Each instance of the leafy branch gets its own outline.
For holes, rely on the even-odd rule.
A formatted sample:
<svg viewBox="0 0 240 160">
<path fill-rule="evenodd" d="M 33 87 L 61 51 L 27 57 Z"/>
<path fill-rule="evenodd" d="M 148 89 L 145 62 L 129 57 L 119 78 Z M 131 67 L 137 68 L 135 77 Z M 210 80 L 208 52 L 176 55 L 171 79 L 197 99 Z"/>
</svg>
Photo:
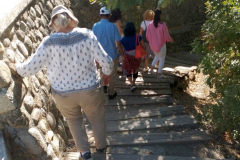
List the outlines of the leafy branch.
<svg viewBox="0 0 240 160">
<path fill-rule="evenodd" d="M 157 1 L 155 0 L 89 0 L 90 4 L 99 3 L 107 7 L 108 8 L 112 8 L 112 9 L 116 8 L 120 8 L 120 10 L 125 11 L 134 6 L 140 6 L 140 7 L 144 6 L 144 4 L 149 2 L 150 1 Z M 157 6 L 163 8 L 164 8 L 170 4 L 175 1 L 179 6 L 184 0 L 158 0 L 158 2 Z"/>
</svg>

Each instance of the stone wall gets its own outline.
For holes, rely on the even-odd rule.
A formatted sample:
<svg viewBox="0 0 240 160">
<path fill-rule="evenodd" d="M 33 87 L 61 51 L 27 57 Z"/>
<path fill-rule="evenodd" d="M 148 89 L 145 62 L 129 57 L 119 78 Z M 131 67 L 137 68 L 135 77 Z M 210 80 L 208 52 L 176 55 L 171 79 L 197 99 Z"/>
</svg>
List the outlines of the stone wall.
<svg viewBox="0 0 240 160">
<path fill-rule="evenodd" d="M 46 74 L 46 68 L 44 68 L 35 75 L 33 76 L 23 78 L 17 74 L 14 64 L 15 57 L 19 61 L 23 62 L 29 58 L 36 50 L 43 38 L 51 33 L 47 26 L 50 19 L 52 8 L 58 4 L 63 4 L 69 7 L 70 5 L 67 0 L 22 0 L 19 7 L 14 8 L 14 13 L 5 17 L 5 19 L 0 19 L 1 26 L 0 31 L 0 114 L 0 129 L 2 129 L 7 140 L 8 147 L 13 155 L 13 159 L 35 160 L 58 159 L 66 149 L 67 135 L 64 124 L 63 118 L 58 111 L 55 103 L 50 93 L 50 83 Z"/>
</svg>

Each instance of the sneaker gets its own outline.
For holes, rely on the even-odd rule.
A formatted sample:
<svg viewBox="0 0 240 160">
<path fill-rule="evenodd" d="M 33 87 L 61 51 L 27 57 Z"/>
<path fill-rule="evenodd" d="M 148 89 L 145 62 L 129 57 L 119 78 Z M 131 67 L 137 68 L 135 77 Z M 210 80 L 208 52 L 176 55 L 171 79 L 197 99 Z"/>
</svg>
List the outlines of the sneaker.
<svg viewBox="0 0 240 160">
<path fill-rule="evenodd" d="M 130 89 L 131 91 L 132 93 L 136 88 L 136 86 L 134 84 L 133 87 L 132 85 Z"/>
<path fill-rule="evenodd" d="M 161 74 L 162 75 L 158 75 L 157 78 L 157 79 L 161 79 L 165 77 L 165 76 Z"/>
<path fill-rule="evenodd" d="M 144 67 L 143 72 L 148 72 L 149 68 L 149 67 L 145 68 Z"/>
<path fill-rule="evenodd" d="M 113 100 L 117 95 L 117 94 L 116 90 L 115 93 L 112 95 L 108 95 L 109 99 L 109 100 Z"/>
<path fill-rule="evenodd" d="M 152 70 L 150 70 L 149 73 L 155 75 L 155 72 Z"/>
<path fill-rule="evenodd" d="M 103 86 L 104 93 L 107 93 L 107 86 Z"/>
<path fill-rule="evenodd" d="M 90 151 L 87 152 L 82 155 L 81 153 L 81 158 L 80 156 L 79 160 L 93 160 L 92 156 Z"/>
<path fill-rule="evenodd" d="M 118 73 L 122 73 L 122 67 L 117 67 L 117 71 Z"/>
</svg>

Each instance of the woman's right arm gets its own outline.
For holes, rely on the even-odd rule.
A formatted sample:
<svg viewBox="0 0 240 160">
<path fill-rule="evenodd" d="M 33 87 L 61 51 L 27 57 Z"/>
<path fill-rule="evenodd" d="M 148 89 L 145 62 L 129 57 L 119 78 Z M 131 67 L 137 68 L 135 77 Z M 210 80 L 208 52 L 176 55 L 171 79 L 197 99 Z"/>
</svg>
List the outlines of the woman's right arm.
<svg viewBox="0 0 240 160">
<path fill-rule="evenodd" d="M 103 74 L 107 75 L 107 76 L 111 74 L 113 70 L 113 61 L 111 57 L 107 54 L 101 45 L 98 41 L 95 35 L 93 35 L 92 42 L 92 47 L 91 44 L 89 44 L 92 50 L 91 50 L 95 60 L 97 61 L 102 68 L 102 70 Z"/>
<path fill-rule="evenodd" d="M 141 22 L 139 35 L 143 36 L 142 35 L 143 31 L 143 22 Z"/>
<path fill-rule="evenodd" d="M 47 50 L 43 48 L 47 48 L 44 45 L 44 41 L 48 38 L 46 37 L 41 43 L 36 51 L 36 53 L 31 56 L 28 60 L 23 63 L 20 63 L 15 59 L 16 62 L 15 63 L 17 73 L 22 76 L 25 77 L 29 76 L 34 75 L 39 71 L 40 71 L 45 64 L 46 63 L 46 59 L 48 55 L 47 54 Z"/>
<path fill-rule="evenodd" d="M 167 42 L 172 42 L 173 44 L 173 40 L 170 35 L 168 29 L 167 25 L 164 23 L 164 33 L 163 31 L 164 35 L 164 36 Z"/>
<path fill-rule="evenodd" d="M 121 36 L 123 36 L 123 33 L 121 25 L 121 21 L 119 20 L 117 21 L 115 22 L 117 23 L 115 23 Z"/>
<path fill-rule="evenodd" d="M 139 33 L 142 37 L 143 30 L 142 26 L 141 28 L 140 26 L 140 32 Z"/>
</svg>

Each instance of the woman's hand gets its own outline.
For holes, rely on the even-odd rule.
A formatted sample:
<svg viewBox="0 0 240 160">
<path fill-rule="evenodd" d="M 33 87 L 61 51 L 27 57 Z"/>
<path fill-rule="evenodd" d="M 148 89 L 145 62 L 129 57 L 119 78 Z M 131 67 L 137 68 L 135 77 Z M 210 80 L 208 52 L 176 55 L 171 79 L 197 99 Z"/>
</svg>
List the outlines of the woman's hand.
<svg viewBox="0 0 240 160">
<path fill-rule="evenodd" d="M 173 37 L 172 39 L 171 37 L 171 43 L 175 42 L 174 41 Z"/>
<path fill-rule="evenodd" d="M 14 62 L 15 68 L 16 68 L 22 64 L 15 58 L 14 57 Z"/>
</svg>

